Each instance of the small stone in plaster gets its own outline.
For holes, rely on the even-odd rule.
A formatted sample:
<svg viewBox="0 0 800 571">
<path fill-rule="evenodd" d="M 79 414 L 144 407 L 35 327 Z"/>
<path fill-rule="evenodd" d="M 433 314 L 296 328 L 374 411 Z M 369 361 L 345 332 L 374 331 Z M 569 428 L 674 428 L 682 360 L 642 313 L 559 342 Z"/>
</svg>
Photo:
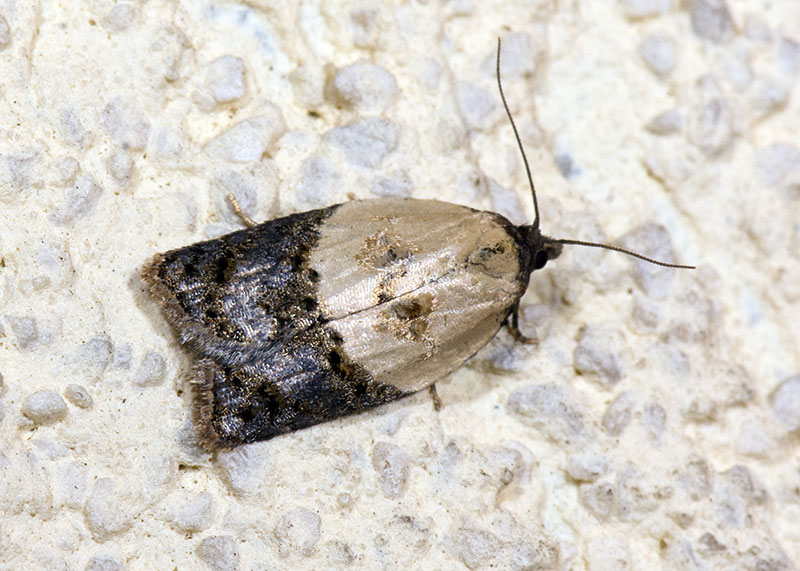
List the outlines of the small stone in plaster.
<svg viewBox="0 0 800 571">
<path fill-rule="evenodd" d="M 151 351 L 145 355 L 139 368 L 136 373 L 133 381 L 135 385 L 142 387 L 150 387 L 158 385 L 162 383 L 164 379 L 166 368 L 164 359 L 160 354 Z"/>
<path fill-rule="evenodd" d="M 11 42 L 11 37 L 10 28 L 6 19 L 1 13 L 0 16 L 0 52 L 4 50 L 8 47 Z"/>
<path fill-rule="evenodd" d="M 34 317 L 22 316 L 13 316 L 9 315 L 5 317 L 15 337 L 17 346 L 23 350 L 30 349 L 35 345 L 39 338 L 39 333 L 37 321 Z"/>
<path fill-rule="evenodd" d="M 213 536 L 207 537 L 201 541 L 197 549 L 197 555 L 208 567 L 214 571 L 234 571 L 239 569 L 240 559 L 236 540 L 231 536 L 226 535 L 224 536 Z"/>
<path fill-rule="evenodd" d="M 364 168 L 373 169 L 377 167 L 385 157 L 395 149 L 399 138 L 399 127 L 391 121 L 381 117 L 366 117 L 354 121 L 344 126 L 335 128 L 325 135 L 325 140 L 342 150 L 347 160 L 353 165 Z"/>
<path fill-rule="evenodd" d="M 54 224 L 58 226 L 70 225 L 90 214 L 103 193 L 103 189 L 95 182 L 93 178 L 87 175 L 80 175 L 75 184 L 66 191 L 63 205 L 55 212 L 49 215 L 49 220 Z"/>
<path fill-rule="evenodd" d="M 106 556 L 95 556 L 90 559 L 85 567 L 85 571 L 122 571 L 123 568 L 116 560 Z"/>
<path fill-rule="evenodd" d="M 639 45 L 639 54 L 652 72 L 661 77 L 668 76 L 675 67 L 677 58 L 677 46 L 674 40 L 668 36 L 658 34 L 654 34 L 646 37 Z"/>
<path fill-rule="evenodd" d="M 305 556 L 311 555 L 320 536 L 320 529 L 321 519 L 316 513 L 304 508 L 296 508 L 286 513 L 281 517 L 273 530 L 273 535 L 278 544 L 279 553 L 284 556 L 295 553 Z"/>
<path fill-rule="evenodd" d="M 381 66 L 364 60 L 360 60 L 339 70 L 333 78 L 331 86 L 331 93 L 336 104 L 355 107 L 361 114 L 374 113 L 382 113 L 393 103 L 397 95 L 397 83 L 393 75 Z"/>
<path fill-rule="evenodd" d="M 795 431 L 800 430 L 800 375 L 795 375 L 783 381 L 777 388 L 772 396 L 772 404 L 774 416 L 784 427 L 790 431 Z"/>
<path fill-rule="evenodd" d="M 616 327 L 601 325 L 592 325 L 585 328 L 575 349 L 573 359 L 573 366 L 579 374 L 588 376 L 592 379 L 597 381 L 608 389 L 620 381 L 624 376 L 625 372 L 622 359 L 618 352 L 618 348 L 625 346 L 625 339 Z"/>
<path fill-rule="evenodd" d="M 135 21 L 138 15 L 138 10 L 134 5 L 128 2 L 119 2 L 111 8 L 104 19 L 104 24 L 109 30 L 117 32 L 127 30 Z"/>
<path fill-rule="evenodd" d="M 707 40 L 713 43 L 720 44 L 725 42 L 733 36 L 733 21 L 726 0 L 689 0 L 688 7 L 692 28 L 697 37 Z"/>
<path fill-rule="evenodd" d="M 247 119 L 235 124 L 215 137 L 205 145 L 204 151 L 212 157 L 230 162 L 241 163 L 256 161 L 262 158 L 275 141 L 286 131 L 282 116 L 276 107 L 270 106 L 271 112 Z"/>
<path fill-rule="evenodd" d="M 679 110 L 674 108 L 665 111 L 657 115 L 647 123 L 646 128 L 649 132 L 658 135 L 670 135 L 680 132 L 682 128 L 682 119 Z"/>
<path fill-rule="evenodd" d="M 662 405 L 655 403 L 647 404 L 643 409 L 640 421 L 651 440 L 655 442 L 659 442 L 665 429 L 667 412 Z"/>
<path fill-rule="evenodd" d="M 92 398 L 87 389 L 80 385 L 76 384 L 69 384 L 65 390 L 65 396 L 72 404 L 81 408 L 90 408 L 93 402 Z"/>
<path fill-rule="evenodd" d="M 127 152 L 121 149 L 118 149 L 108 157 L 106 162 L 109 173 L 120 186 L 127 187 L 130 182 L 134 167 L 134 162 Z"/>
<path fill-rule="evenodd" d="M 104 109 L 101 116 L 101 125 L 115 143 L 124 149 L 141 150 L 146 146 L 150 129 L 150 123 L 144 114 L 128 100 L 121 97 L 116 97 L 109 102 Z"/>
<path fill-rule="evenodd" d="M 68 410 L 66 404 L 61 396 L 53 390 L 42 390 L 29 395 L 24 401 L 22 407 L 22 413 L 36 424 L 50 424 L 64 419 L 67 415 Z"/>
<path fill-rule="evenodd" d="M 585 414 L 583 410 L 573 399 L 564 387 L 553 384 L 532 385 L 515 390 L 509 397 L 507 406 L 510 412 L 519 416 L 521 420 L 532 425 L 536 428 L 543 431 L 551 438 L 560 442 L 571 442 L 583 432 Z"/>
<path fill-rule="evenodd" d="M 609 462 L 602 454 L 587 453 L 571 455 L 567 462 L 566 471 L 569 476 L 576 481 L 587 482 L 594 482 L 609 471 Z"/>
<path fill-rule="evenodd" d="M 607 409 L 602 419 L 601 423 L 606 432 L 612 436 L 620 436 L 630 422 L 632 417 L 632 410 L 635 403 L 632 393 L 628 391 L 620 394 L 613 400 Z"/>
<path fill-rule="evenodd" d="M 635 20 L 658 16 L 665 14 L 676 7 L 676 0 L 620 0 L 621 9 L 628 18 Z"/>
<path fill-rule="evenodd" d="M 372 464 L 378 475 L 381 488 L 385 496 L 389 498 L 399 498 L 404 494 L 410 470 L 410 460 L 408 454 L 402 449 L 396 445 L 388 442 L 378 442 L 372 450 Z"/>
</svg>

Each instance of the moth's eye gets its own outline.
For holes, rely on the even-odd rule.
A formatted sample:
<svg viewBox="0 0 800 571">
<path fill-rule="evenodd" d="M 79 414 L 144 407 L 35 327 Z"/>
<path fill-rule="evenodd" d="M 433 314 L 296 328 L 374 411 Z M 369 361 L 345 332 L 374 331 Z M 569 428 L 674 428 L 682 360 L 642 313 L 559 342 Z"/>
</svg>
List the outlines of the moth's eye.
<svg viewBox="0 0 800 571">
<path fill-rule="evenodd" d="M 534 260 L 534 270 L 540 269 L 544 267 L 548 261 L 548 254 L 546 250 L 541 250 L 536 252 Z"/>
</svg>

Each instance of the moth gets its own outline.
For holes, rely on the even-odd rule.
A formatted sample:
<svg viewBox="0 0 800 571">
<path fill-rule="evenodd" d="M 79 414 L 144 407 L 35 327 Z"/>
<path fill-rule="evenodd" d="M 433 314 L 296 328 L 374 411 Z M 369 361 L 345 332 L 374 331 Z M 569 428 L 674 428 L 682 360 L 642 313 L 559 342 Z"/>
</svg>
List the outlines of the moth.
<svg viewBox="0 0 800 571">
<path fill-rule="evenodd" d="M 226 449 L 300 429 L 386 403 L 428 387 L 450 374 L 490 341 L 505 323 L 519 340 L 517 312 L 532 273 L 558 257 L 566 244 L 612 249 L 667 267 L 692 268 L 654 260 L 615 246 L 547 237 L 540 232 L 538 205 L 530 169 L 500 82 L 500 43 L 498 39 L 497 78 L 499 91 L 527 171 L 535 215 L 531 225 L 516 226 L 499 214 L 433 200 L 393 198 L 349 202 L 254 224 L 239 211 L 249 228 L 157 255 L 142 274 L 180 341 L 193 351 L 195 359 L 193 389 L 195 426 L 202 443 L 210 450 Z"/>
</svg>

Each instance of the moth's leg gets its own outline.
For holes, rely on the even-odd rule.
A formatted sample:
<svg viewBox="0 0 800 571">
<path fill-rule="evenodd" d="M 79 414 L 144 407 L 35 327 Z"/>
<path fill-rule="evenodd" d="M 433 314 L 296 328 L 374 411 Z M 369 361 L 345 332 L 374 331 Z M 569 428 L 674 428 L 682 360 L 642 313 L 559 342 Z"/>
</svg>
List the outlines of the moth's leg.
<svg viewBox="0 0 800 571">
<path fill-rule="evenodd" d="M 515 341 L 526 344 L 538 344 L 539 340 L 536 338 L 528 337 L 521 333 L 518 327 L 518 317 L 519 305 L 516 304 L 506 322 L 507 327 L 511 335 L 514 337 Z"/>
<path fill-rule="evenodd" d="M 244 225 L 251 228 L 258 225 L 257 223 L 245 214 L 237 200 L 233 194 L 228 194 L 226 198 L 230 204 L 234 212 L 240 219 Z"/>
<path fill-rule="evenodd" d="M 432 399 L 435 411 L 440 411 L 442 407 L 442 402 L 437 392 L 435 384 L 433 384 L 428 387 L 430 395 Z"/>
</svg>

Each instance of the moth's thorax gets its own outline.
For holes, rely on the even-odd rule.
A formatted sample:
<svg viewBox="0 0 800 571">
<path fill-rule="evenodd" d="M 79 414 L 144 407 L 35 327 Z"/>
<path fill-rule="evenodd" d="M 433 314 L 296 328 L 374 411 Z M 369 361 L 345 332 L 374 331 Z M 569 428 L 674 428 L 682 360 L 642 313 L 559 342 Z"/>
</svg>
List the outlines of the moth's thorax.
<svg viewBox="0 0 800 571">
<path fill-rule="evenodd" d="M 491 339 L 525 289 L 528 279 L 521 280 L 521 253 L 514 227 L 498 215 L 438 201 L 393 199 L 344 203 L 321 224 L 318 247 L 310 254 L 309 265 L 319 274 L 318 291 L 322 314 L 342 339 L 345 355 L 368 369 L 378 381 L 405 391 L 417 390 L 452 371 Z"/>
</svg>

